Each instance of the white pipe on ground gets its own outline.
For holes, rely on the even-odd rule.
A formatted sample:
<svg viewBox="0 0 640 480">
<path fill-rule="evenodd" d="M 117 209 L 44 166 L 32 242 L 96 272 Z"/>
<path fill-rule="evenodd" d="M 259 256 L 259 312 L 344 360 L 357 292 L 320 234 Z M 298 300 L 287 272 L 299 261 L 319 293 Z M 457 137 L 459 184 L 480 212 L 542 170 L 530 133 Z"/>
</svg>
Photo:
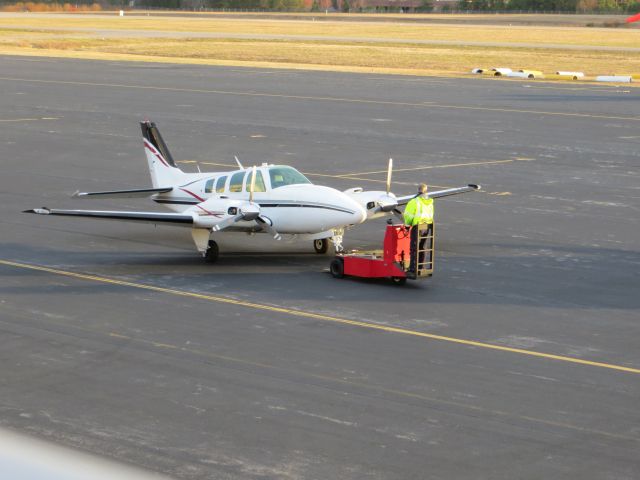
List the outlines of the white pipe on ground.
<svg viewBox="0 0 640 480">
<path fill-rule="evenodd" d="M 495 72 L 494 75 L 497 76 L 507 75 L 508 73 L 512 73 L 512 69 L 503 67 L 495 67 L 497 68 L 492 68 L 491 71 Z"/>
<path fill-rule="evenodd" d="M 558 75 L 575 77 L 579 78 L 583 78 L 584 77 L 584 73 L 583 72 L 571 71 L 557 71 L 556 74 Z"/>
<path fill-rule="evenodd" d="M 631 83 L 632 81 L 632 76 L 628 75 L 601 75 L 603 76 L 598 76 L 596 77 L 596 81 L 601 82 L 610 82 L 627 83 Z"/>
<path fill-rule="evenodd" d="M 515 78 L 528 78 L 528 75 L 524 72 L 510 72 L 505 75 L 506 77 Z"/>
</svg>

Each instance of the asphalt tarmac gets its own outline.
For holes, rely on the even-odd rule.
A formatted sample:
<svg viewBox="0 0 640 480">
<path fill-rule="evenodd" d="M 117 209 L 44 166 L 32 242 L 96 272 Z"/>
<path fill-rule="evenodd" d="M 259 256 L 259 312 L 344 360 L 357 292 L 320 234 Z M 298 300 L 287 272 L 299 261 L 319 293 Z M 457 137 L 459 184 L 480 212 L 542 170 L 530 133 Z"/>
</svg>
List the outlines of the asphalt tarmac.
<svg viewBox="0 0 640 480">
<path fill-rule="evenodd" d="M 475 79 L 420 78 L 290 71 L 3 57 L 0 64 L 0 340 L 0 426 L 183 479 L 390 479 L 603 479 L 634 479 L 640 477 L 640 260 L 639 209 L 640 102 L 636 88 Z M 220 236 L 221 258 L 216 265 L 205 264 L 194 249 L 187 229 L 22 214 L 32 207 L 162 210 L 147 200 L 71 200 L 73 191 L 144 187 L 150 184 L 137 122 L 148 117 L 158 124 L 175 158 L 182 160 L 185 170 L 233 168 L 235 154 L 245 163 L 287 163 L 308 174 L 312 182 L 337 187 L 383 188 L 388 157 L 395 158 L 394 192 L 406 195 L 422 180 L 434 188 L 481 183 L 484 191 L 436 201 L 438 253 L 434 278 L 400 287 L 381 281 L 333 278 L 326 272 L 330 257 L 313 254 L 310 242 L 277 243 L 264 236 Z M 350 230 L 344 244 L 349 248 L 377 248 L 382 242 L 384 220 Z"/>
</svg>

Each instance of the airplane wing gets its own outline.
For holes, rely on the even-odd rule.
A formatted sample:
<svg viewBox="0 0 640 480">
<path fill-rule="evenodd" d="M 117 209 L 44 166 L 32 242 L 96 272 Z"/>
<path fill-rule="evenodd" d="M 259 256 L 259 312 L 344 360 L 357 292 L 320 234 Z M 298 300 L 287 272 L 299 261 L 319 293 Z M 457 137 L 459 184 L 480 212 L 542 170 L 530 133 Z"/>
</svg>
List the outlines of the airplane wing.
<svg viewBox="0 0 640 480">
<path fill-rule="evenodd" d="M 148 197 L 153 194 L 160 193 L 166 193 L 172 191 L 174 187 L 162 187 L 158 188 L 150 188 L 126 190 L 91 192 L 75 192 L 71 197 L 78 198 L 139 198 Z"/>
<path fill-rule="evenodd" d="M 91 218 L 113 220 L 137 222 L 157 224 L 161 223 L 179 226 L 193 227 L 196 222 L 193 215 L 189 215 L 172 213 L 121 211 L 74 210 L 39 208 L 26 210 L 22 213 L 30 213 L 42 215 L 48 215 L 69 216 Z"/>
<path fill-rule="evenodd" d="M 481 188 L 479 185 L 471 184 L 466 185 L 468 186 L 452 188 L 436 191 L 431 191 L 426 195 L 430 198 L 440 198 L 469 192 L 478 190 Z M 397 198 L 398 205 L 405 205 L 412 199 L 417 196 L 413 193 L 412 195 L 402 196 Z"/>
</svg>

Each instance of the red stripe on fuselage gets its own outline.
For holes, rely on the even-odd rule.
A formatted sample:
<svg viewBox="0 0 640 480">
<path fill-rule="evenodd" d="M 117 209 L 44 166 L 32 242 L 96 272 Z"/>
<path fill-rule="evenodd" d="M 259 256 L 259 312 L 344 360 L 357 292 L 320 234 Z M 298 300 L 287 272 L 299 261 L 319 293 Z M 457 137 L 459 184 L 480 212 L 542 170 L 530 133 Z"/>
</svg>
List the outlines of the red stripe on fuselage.
<svg viewBox="0 0 640 480">
<path fill-rule="evenodd" d="M 202 202 L 206 200 L 205 199 L 186 189 L 182 188 L 179 189 L 191 195 L 198 200 Z"/>
<path fill-rule="evenodd" d="M 221 212 L 212 212 L 206 209 L 199 205 L 196 206 L 207 214 L 220 218 L 225 214 Z"/>
<path fill-rule="evenodd" d="M 149 149 L 161 162 L 165 166 L 169 167 L 169 166 L 158 151 L 154 148 L 152 144 L 151 144 L 145 139 L 144 138 L 144 143 L 145 147 Z"/>
</svg>

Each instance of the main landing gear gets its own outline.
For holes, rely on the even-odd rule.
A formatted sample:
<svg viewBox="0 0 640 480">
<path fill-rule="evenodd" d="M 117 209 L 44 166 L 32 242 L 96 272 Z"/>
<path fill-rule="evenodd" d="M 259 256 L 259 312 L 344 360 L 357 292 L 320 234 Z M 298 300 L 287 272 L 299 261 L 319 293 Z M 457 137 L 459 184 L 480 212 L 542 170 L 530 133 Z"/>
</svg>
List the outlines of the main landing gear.
<svg viewBox="0 0 640 480">
<path fill-rule="evenodd" d="M 323 254 L 327 253 L 329 244 L 329 240 L 326 238 L 322 238 L 324 239 L 318 239 L 314 240 L 313 244 L 315 252 L 319 254 Z"/>
<path fill-rule="evenodd" d="M 217 261 L 219 254 L 219 248 L 217 243 L 213 240 L 209 240 L 208 243 L 207 248 L 204 254 L 204 258 L 207 263 L 214 263 Z"/>
</svg>

